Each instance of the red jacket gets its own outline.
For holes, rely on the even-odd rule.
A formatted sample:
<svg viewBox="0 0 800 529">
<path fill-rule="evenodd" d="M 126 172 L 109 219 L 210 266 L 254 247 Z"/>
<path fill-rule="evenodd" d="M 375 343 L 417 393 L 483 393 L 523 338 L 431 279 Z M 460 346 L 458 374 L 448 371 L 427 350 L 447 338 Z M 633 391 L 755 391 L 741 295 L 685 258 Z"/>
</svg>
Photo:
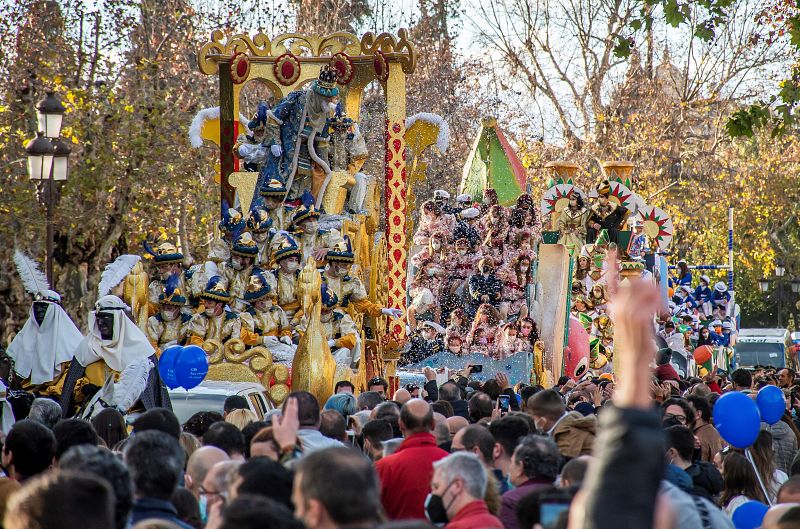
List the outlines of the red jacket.
<svg viewBox="0 0 800 529">
<path fill-rule="evenodd" d="M 443 529 L 503 529 L 503 524 L 499 519 L 490 513 L 487 506 L 483 500 L 476 500 L 464 506 L 448 524 Z"/>
<path fill-rule="evenodd" d="M 425 497 L 430 493 L 430 484 L 433 472 L 433 463 L 450 454 L 439 448 L 433 435 L 429 433 L 416 433 L 406 438 L 394 454 L 379 460 L 375 465 L 381 484 L 381 500 L 388 518 L 393 520 L 408 519 L 425 519 L 424 508 Z"/>
</svg>

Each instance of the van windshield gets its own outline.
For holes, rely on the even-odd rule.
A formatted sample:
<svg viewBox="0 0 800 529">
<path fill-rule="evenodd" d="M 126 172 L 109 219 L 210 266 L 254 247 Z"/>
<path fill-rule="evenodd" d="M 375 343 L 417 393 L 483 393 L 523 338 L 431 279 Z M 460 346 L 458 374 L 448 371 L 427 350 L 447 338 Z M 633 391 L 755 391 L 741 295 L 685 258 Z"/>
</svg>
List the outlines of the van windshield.
<svg viewBox="0 0 800 529">
<path fill-rule="evenodd" d="M 741 367 L 752 367 L 757 365 L 779 367 L 785 367 L 784 348 L 783 344 L 779 343 L 760 343 L 738 342 L 735 346 L 735 352 L 737 360 L 737 364 Z"/>
<path fill-rule="evenodd" d="M 182 425 L 194 414 L 201 411 L 212 411 L 222 414 L 227 396 L 223 394 L 195 394 L 188 392 L 176 392 L 170 391 L 170 398 L 173 411 Z"/>
</svg>

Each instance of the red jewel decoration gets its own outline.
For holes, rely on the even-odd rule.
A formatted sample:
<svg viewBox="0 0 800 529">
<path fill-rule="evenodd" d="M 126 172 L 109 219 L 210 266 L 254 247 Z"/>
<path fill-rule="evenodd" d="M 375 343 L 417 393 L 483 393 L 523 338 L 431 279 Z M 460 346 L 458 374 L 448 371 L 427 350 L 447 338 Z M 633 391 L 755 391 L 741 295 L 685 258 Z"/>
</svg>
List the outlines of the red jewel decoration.
<svg viewBox="0 0 800 529">
<path fill-rule="evenodd" d="M 242 52 L 237 52 L 232 56 L 230 64 L 230 71 L 231 79 L 234 84 L 240 84 L 246 81 L 249 75 L 250 69 L 250 64 L 248 56 Z"/>
<path fill-rule="evenodd" d="M 282 85 L 287 86 L 292 85 L 300 77 L 301 71 L 301 66 L 299 61 L 292 53 L 286 53 L 279 56 L 273 66 L 273 72 L 277 81 Z"/>
<path fill-rule="evenodd" d="M 383 82 L 387 81 L 389 76 L 389 69 L 388 62 L 385 55 L 379 50 L 375 52 L 373 65 L 377 79 Z"/>
<path fill-rule="evenodd" d="M 337 83 L 341 85 L 346 85 L 350 83 L 354 75 L 354 68 L 351 58 L 345 53 L 342 52 L 332 55 L 329 65 L 337 72 Z"/>
</svg>

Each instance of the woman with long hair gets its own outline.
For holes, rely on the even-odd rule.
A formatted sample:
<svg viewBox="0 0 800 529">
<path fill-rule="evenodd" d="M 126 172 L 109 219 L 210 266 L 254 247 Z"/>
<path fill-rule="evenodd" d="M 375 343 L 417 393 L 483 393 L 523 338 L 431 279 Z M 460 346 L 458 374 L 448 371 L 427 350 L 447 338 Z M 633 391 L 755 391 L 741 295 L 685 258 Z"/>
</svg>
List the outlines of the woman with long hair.
<svg viewBox="0 0 800 529">
<path fill-rule="evenodd" d="M 538 327 L 535 321 L 531 317 L 526 317 L 519 320 L 520 337 L 528 342 L 530 348 L 526 348 L 527 351 L 532 351 L 536 342 L 539 340 L 539 336 Z"/>
<path fill-rule="evenodd" d="M 730 517 L 737 508 L 748 501 L 753 500 L 766 503 L 766 499 L 760 487 L 754 470 L 743 454 L 730 450 L 722 459 L 723 488 L 720 498 L 720 504 L 723 510 Z"/>
<path fill-rule="evenodd" d="M 498 330 L 498 320 L 499 322 L 498 311 L 492 305 L 485 303 L 479 306 L 470 330 L 470 345 L 472 345 L 478 329 L 483 329 L 486 340 L 486 346 L 491 354 L 495 346 L 496 337 Z"/>
<path fill-rule="evenodd" d="M 529 256 L 521 253 L 498 272 L 498 276 L 503 283 L 502 295 L 500 307 L 500 320 L 508 320 L 510 316 L 517 319 L 526 317 L 528 313 L 527 298 L 527 288 L 533 282 L 531 261 Z"/>
<path fill-rule="evenodd" d="M 452 336 L 459 336 L 462 340 L 462 342 L 465 341 L 470 330 L 468 319 L 464 309 L 459 307 L 453 310 L 450 314 L 449 323 L 446 328 L 445 337 L 445 343 Z"/>
<path fill-rule="evenodd" d="M 686 286 L 691 287 L 693 278 L 690 269 L 689 271 L 688 263 L 684 260 L 680 260 L 677 264 L 678 271 L 677 278 L 674 282 L 676 288 L 682 286 Z"/>
<path fill-rule="evenodd" d="M 756 467 L 763 483 L 766 488 L 771 500 L 774 501 L 781 485 L 788 480 L 788 475 L 784 472 L 776 467 L 775 460 L 775 451 L 773 447 L 773 437 L 770 432 L 762 429 L 750 450 Z"/>
</svg>

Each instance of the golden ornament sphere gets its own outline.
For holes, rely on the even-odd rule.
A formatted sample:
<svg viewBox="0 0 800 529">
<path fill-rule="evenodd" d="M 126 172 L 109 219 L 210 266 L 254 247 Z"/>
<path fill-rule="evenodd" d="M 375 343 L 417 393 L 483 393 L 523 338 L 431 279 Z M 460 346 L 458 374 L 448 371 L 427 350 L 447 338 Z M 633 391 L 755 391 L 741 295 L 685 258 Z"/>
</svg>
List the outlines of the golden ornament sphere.
<svg viewBox="0 0 800 529">
<path fill-rule="evenodd" d="M 279 405 L 283 403 L 288 396 L 290 391 L 288 386 L 285 384 L 275 384 L 269 389 L 270 396 L 275 404 Z"/>
<path fill-rule="evenodd" d="M 284 384 L 288 381 L 289 375 L 289 371 L 287 366 L 280 364 L 276 365 L 275 366 L 273 375 L 276 381 L 276 385 L 279 384 Z"/>
</svg>

